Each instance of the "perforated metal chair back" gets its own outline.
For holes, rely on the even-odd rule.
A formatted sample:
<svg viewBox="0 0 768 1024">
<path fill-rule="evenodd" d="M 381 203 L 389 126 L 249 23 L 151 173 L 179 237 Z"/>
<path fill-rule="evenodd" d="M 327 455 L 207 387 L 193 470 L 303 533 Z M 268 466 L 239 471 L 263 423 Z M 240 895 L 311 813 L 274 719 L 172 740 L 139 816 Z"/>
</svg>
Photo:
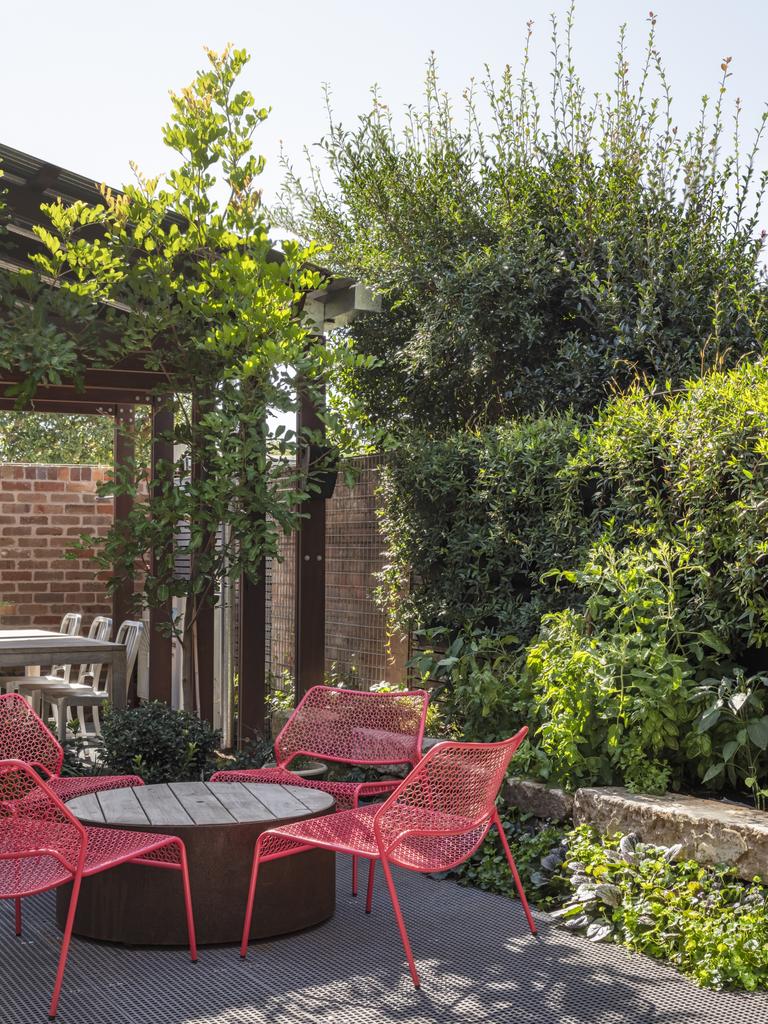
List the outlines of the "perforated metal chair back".
<svg viewBox="0 0 768 1024">
<path fill-rule="evenodd" d="M 275 752 L 278 765 L 286 765 L 299 754 L 319 757 L 326 760 L 357 764 L 416 764 L 420 758 L 429 695 L 424 691 L 369 692 L 317 685 L 308 690 L 275 741 Z"/>
<path fill-rule="evenodd" d="M 509 762 L 527 734 L 526 726 L 509 739 L 496 743 L 471 743 L 449 742 L 440 743 L 427 753 L 399 788 L 384 803 L 376 815 L 375 830 L 392 861 L 417 870 L 444 871 L 466 859 L 479 846 L 495 819 L 497 797 L 505 777 Z"/>
<path fill-rule="evenodd" d="M 19 760 L 38 768 L 42 768 L 48 776 L 56 776 L 60 773 L 63 761 L 63 750 L 52 734 L 24 697 L 15 692 L 0 696 L 0 760 Z"/>
</svg>

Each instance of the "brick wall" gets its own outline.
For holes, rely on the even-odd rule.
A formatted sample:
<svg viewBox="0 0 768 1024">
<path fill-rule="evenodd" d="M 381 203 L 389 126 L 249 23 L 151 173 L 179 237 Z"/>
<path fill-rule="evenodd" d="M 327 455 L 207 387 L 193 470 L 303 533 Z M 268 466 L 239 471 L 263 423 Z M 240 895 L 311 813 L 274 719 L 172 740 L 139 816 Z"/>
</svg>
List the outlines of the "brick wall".
<svg viewBox="0 0 768 1024">
<path fill-rule="evenodd" d="M 82 611 L 86 624 L 94 614 L 109 613 L 111 604 L 105 588 L 105 578 L 96 574 L 92 561 L 85 558 L 67 559 L 66 552 L 83 532 L 104 534 L 112 523 L 113 501 L 96 496 L 96 485 L 104 480 L 109 470 L 105 467 L 8 464 L 0 466 L 0 622 L 3 626 L 32 625 L 42 628 L 57 627 L 65 611 Z"/>
<path fill-rule="evenodd" d="M 90 559 L 66 559 L 66 552 L 84 531 L 103 535 L 112 523 L 113 500 L 97 498 L 96 488 L 109 472 L 107 467 L 0 464 L 0 622 L 1 626 L 32 625 L 42 628 L 55 628 L 66 611 L 82 611 L 86 626 L 94 614 L 110 613 L 111 603 L 105 590 L 105 575 L 98 576 Z M 326 670 L 363 686 L 382 680 L 398 681 L 404 678 L 408 643 L 387 637 L 384 615 L 375 602 L 376 572 L 382 567 L 384 543 L 375 514 L 380 459 L 368 457 L 356 461 L 357 480 L 350 488 L 340 478 L 334 495 L 327 504 L 326 619 Z M 283 560 L 268 567 L 267 662 L 275 683 L 283 671 L 293 674 L 294 592 L 293 538 L 285 538 L 281 544 Z"/>
</svg>

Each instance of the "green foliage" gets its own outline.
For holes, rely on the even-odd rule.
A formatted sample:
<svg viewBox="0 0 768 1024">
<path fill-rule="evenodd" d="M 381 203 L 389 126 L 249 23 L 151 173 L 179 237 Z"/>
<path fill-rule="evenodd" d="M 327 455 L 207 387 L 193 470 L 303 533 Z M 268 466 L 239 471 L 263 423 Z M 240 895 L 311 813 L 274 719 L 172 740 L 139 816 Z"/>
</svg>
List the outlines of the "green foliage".
<svg viewBox="0 0 768 1024">
<path fill-rule="evenodd" d="M 538 734 L 553 777 L 569 788 L 622 781 L 633 791 L 665 792 L 673 761 L 680 772 L 687 759 L 686 737 L 692 718 L 689 696 L 696 660 L 691 648 L 695 640 L 704 645 L 706 637 L 688 635 L 680 615 L 688 593 L 687 579 L 701 570 L 690 563 L 686 553 L 663 542 L 652 548 L 630 548 L 619 554 L 607 543 L 593 551 L 583 570 L 569 574 L 588 594 L 583 614 L 569 609 L 543 617 L 540 637 L 527 652 L 527 679 L 541 722 Z"/>
<path fill-rule="evenodd" d="M 705 987 L 717 989 L 729 987 L 751 990 L 768 988 L 768 891 L 756 880 L 751 886 L 738 880 L 734 869 L 708 869 L 692 861 L 676 862 L 680 847 L 666 848 L 639 843 L 633 835 L 603 840 L 588 826 L 581 826 L 568 834 L 567 868 L 570 897 L 559 913 L 566 927 L 586 934 L 595 941 L 611 940 L 670 963 Z"/>
<path fill-rule="evenodd" d="M 321 284 L 318 247 L 285 240 L 278 254 L 273 248 L 257 182 L 265 162 L 252 151 L 255 132 L 268 114 L 237 81 L 249 57 L 244 51 L 228 48 L 221 54 L 208 51 L 208 64 L 182 92 L 172 94 L 172 116 L 162 133 L 174 166 L 163 178 L 147 178 L 134 168 L 137 180 L 118 196 L 105 187 L 99 205 L 56 202 L 43 208 L 50 225 L 34 228 L 43 250 L 32 258 L 40 272 L 57 286 L 49 287 L 35 275 L 2 273 L 0 280 L 0 368 L 14 368 L 24 378 L 12 391 L 22 405 L 32 399 L 38 384 L 82 383 L 85 369 L 113 366 L 122 359 L 139 358 L 161 377 L 156 398 L 174 394 L 173 425 L 163 437 L 174 444 L 174 461 L 161 464 L 147 501 L 135 503 L 125 524 L 116 524 L 105 538 L 84 538 L 84 547 L 97 550 L 99 565 L 113 571 L 112 584 L 141 575 L 136 601 L 164 609 L 172 596 L 188 598 L 184 626 L 189 640 L 200 605 L 214 601 L 218 580 L 226 573 L 258 578 L 265 555 L 277 555 L 280 533 L 297 525 L 303 500 L 319 487 L 318 478 L 331 456 L 313 459 L 308 470 L 297 468 L 296 455 L 320 439 L 310 430 L 297 437 L 282 426 L 269 427 L 269 413 L 295 411 L 300 392 L 318 399 L 334 366 L 365 361 L 342 346 L 325 348 L 300 311 L 304 295 Z M 148 483 L 145 464 L 138 459 L 104 487 L 104 493 L 136 495 Z M 175 570 L 180 556 L 192 562 L 188 579 Z M 189 456 L 200 471 L 189 475 Z"/>
<path fill-rule="evenodd" d="M 110 774 L 139 774 L 147 784 L 194 780 L 199 780 L 216 766 L 215 752 L 220 742 L 219 732 L 190 712 L 175 710 L 160 701 L 152 701 L 138 707 L 118 710 L 110 709 L 104 717 L 100 745 L 100 758 L 104 771 Z"/>
<path fill-rule="evenodd" d="M 703 746 L 710 759 L 700 758 L 698 766 L 704 786 L 717 780 L 721 785 L 725 782 L 735 788 L 743 787 L 751 793 L 758 808 L 765 810 L 768 794 L 768 676 L 761 674 L 746 678 L 742 670 L 737 668 L 733 675 L 707 680 L 695 690 L 692 696 L 699 706 L 704 705 L 696 723 L 699 734 L 707 734 L 708 742 Z"/>
<path fill-rule="evenodd" d="M 0 460 L 5 463 L 83 464 L 111 465 L 113 456 L 114 420 L 108 416 L 50 415 L 30 413 L 0 412 Z"/>
<path fill-rule="evenodd" d="M 383 297 L 383 312 L 357 320 L 348 331 L 359 351 L 377 359 L 348 377 L 374 422 L 398 437 L 415 426 L 434 434 L 532 412 L 573 407 L 588 411 L 637 378 L 679 382 L 707 368 L 731 365 L 744 353 L 760 353 L 765 337 L 765 294 L 758 218 L 765 185 L 756 157 L 765 121 L 751 147 L 739 140 L 739 102 L 730 139 L 725 89 L 732 72 L 727 58 L 713 100 L 704 98 L 700 118 L 690 130 L 675 125 L 670 89 L 656 43 L 653 15 L 644 62 L 632 78 L 621 29 L 613 89 L 594 97 L 578 76 L 572 45 L 573 9 L 563 31 L 553 23 L 551 100 L 541 99 L 528 76 L 530 28 L 519 73 L 508 67 L 496 81 L 489 71 L 479 90 L 470 85 L 458 112 L 441 88 L 434 59 L 428 65 L 423 104 L 406 108 L 403 128 L 375 89 L 370 110 L 351 128 L 338 123 L 329 106 L 329 130 L 317 148 L 306 179 L 289 167 L 278 219 L 297 234 L 329 245 L 336 268 L 364 281 Z"/>
<path fill-rule="evenodd" d="M 420 650 L 408 663 L 426 683 L 437 683 L 431 687 L 431 708 L 439 705 L 441 717 L 461 728 L 461 736 L 468 740 L 496 740 L 506 738 L 514 723 L 527 724 L 527 708 L 522 706 L 515 684 L 516 638 L 512 636 L 503 637 L 477 630 L 467 630 L 451 639 L 448 629 L 439 628 L 415 634 Z"/>
<path fill-rule="evenodd" d="M 515 421 L 476 434 L 460 433 L 435 441 L 418 435 L 403 442 L 388 462 L 383 478 L 381 524 L 387 540 L 389 560 L 382 577 L 382 593 L 395 613 L 399 627 L 446 626 L 515 634 L 523 643 L 535 633 L 542 614 L 567 603 L 567 588 L 541 587 L 541 575 L 553 567 L 574 568 L 588 536 L 588 522 L 582 514 L 577 493 L 562 476 L 561 469 L 578 449 L 577 421 L 566 416 Z"/>
<path fill-rule="evenodd" d="M 682 785 L 756 796 L 768 785 L 768 767 L 761 749 L 725 711 L 715 730 L 694 728 L 695 720 L 720 696 L 719 679 L 751 678 L 767 671 L 768 599 L 764 567 L 768 551 L 768 366 L 761 362 L 694 380 L 682 388 L 653 392 L 638 386 L 608 404 L 590 426 L 580 426 L 568 415 L 502 424 L 481 434 L 459 433 L 428 445 L 407 444 L 391 456 L 385 488 L 382 521 L 390 553 L 381 588 L 398 626 L 426 629 L 427 650 L 413 661 L 419 671 L 451 685 L 443 697 L 464 735 L 496 737 L 529 723 L 534 744 L 515 765 L 570 787 L 592 782 L 623 784 L 633 790 L 657 792 Z M 756 679 L 747 705 L 753 734 L 762 740 L 763 684 Z M 504 659 L 495 660 L 494 650 L 504 640 Z"/>
</svg>

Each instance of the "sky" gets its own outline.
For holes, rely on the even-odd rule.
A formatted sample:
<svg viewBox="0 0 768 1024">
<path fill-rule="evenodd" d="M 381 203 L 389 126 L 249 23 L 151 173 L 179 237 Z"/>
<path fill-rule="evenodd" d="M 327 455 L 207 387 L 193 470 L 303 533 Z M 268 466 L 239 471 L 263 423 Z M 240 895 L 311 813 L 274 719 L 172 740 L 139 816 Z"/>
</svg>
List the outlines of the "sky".
<svg viewBox="0 0 768 1024">
<path fill-rule="evenodd" d="M 535 22 L 531 78 L 546 91 L 550 67 L 549 12 L 565 15 L 567 0 L 393 0 L 344 2 L 193 0 L 136 0 L 122 4 L 74 0 L 38 0 L 35 4 L 0 0 L 0 142 L 115 187 L 130 179 L 130 159 L 152 176 L 171 165 L 159 132 L 170 111 L 168 90 L 185 86 L 204 63 L 203 46 L 220 49 L 229 41 L 253 55 L 243 79 L 259 105 L 273 108 L 257 135 L 258 150 L 268 159 L 263 184 L 266 201 L 274 199 L 283 176 L 278 161 L 281 142 L 288 156 L 300 166 L 302 149 L 320 139 L 327 124 L 321 86 L 327 82 L 333 94 L 336 120 L 348 125 L 369 108 L 369 88 L 376 82 L 394 112 L 419 99 L 428 53 L 435 50 L 444 88 L 457 99 L 472 77 L 482 77 L 485 64 L 500 75 L 505 64 L 519 65 L 527 20 Z M 744 102 L 744 128 L 753 130 L 768 100 L 765 43 L 768 33 L 768 4 L 744 0 L 578 0 L 574 36 L 577 66 L 590 92 L 609 88 L 619 24 L 627 22 L 630 64 L 637 69 L 645 40 L 650 3 L 658 17 L 657 38 L 671 79 L 677 121 L 685 129 L 695 120 L 702 93 L 715 91 L 723 57 L 733 57 L 730 90 Z M 761 166 L 768 167 L 768 145 Z"/>
</svg>

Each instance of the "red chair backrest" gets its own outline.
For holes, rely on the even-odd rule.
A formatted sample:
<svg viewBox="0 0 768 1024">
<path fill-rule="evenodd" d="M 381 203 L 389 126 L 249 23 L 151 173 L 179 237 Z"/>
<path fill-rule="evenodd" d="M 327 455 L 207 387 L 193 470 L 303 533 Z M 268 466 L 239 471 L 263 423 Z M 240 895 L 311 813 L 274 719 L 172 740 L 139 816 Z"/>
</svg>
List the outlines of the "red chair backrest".
<svg viewBox="0 0 768 1024">
<path fill-rule="evenodd" d="M 18 694 L 7 694 L 0 696 L 0 760 L 16 759 L 34 766 L 40 766 L 52 777 L 60 774 L 64 756 L 63 749 L 50 731 L 24 698 Z"/>
<path fill-rule="evenodd" d="M 361 764 L 415 764 L 420 760 L 428 700 L 426 691 L 367 692 L 318 685 L 308 690 L 275 741 L 276 762 L 283 766 L 299 753 L 337 762 Z"/>
<path fill-rule="evenodd" d="M 478 845 L 490 826 L 496 809 L 496 799 L 505 777 L 510 760 L 529 731 L 525 726 L 512 737 L 497 743 L 443 742 L 432 748 L 383 804 L 375 818 L 375 831 L 385 848 L 392 849 L 406 837 L 427 836 L 431 841 L 423 845 L 420 855 L 424 860 L 426 870 L 439 870 L 441 866 L 456 862 L 450 855 L 456 844 L 438 842 L 441 836 L 447 838 L 468 833 L 476 833 L 473 846 Z"/>
<path fill-rule="evenodd" d="M 4 860 L 19 862 L 12 870 L 0 870 L 0 897 L 18 896 L 44 890 L 51 874 L 44 869 L 51 859 L 62 865 L 67 872 L 74 874 L 82 860 L 87 842 L 85 829 L 29 765 L 19 760 L 5 759 L 0 761 L 0 866 Z"/>
</svg>

